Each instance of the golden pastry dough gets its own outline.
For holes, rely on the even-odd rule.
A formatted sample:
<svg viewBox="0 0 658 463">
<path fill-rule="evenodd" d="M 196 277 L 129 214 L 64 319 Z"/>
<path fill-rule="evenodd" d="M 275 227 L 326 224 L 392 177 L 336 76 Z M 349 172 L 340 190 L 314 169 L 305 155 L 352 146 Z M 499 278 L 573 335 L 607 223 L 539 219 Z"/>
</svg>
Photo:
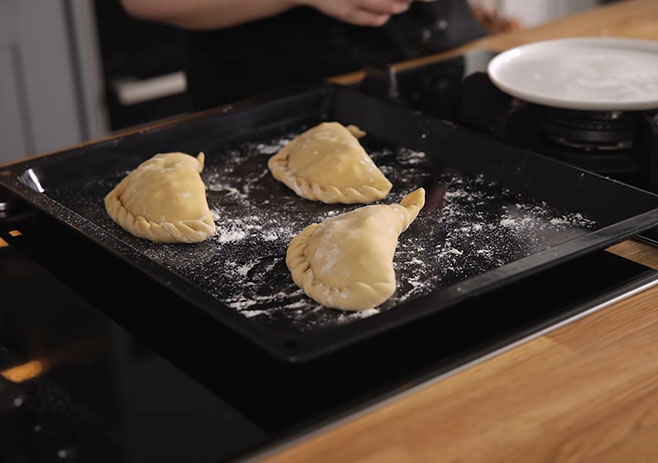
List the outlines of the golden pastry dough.
<svg viewBox="0 0 658 463">
<path fill-rule="evenodd" d="M 346 126 L 346 128 L 355 138 L 359 139 L 367 135 L 365 131 L 361 130 L 358 126 L 354 125 L 350 125 Z"/>
<path fill-rule="evenodd" d="M 381 304 L 393 294 L 396 288 L 393 258 L 399 236 L 417 216 L 425 201 L 425 190 L 420 188 L 404 197 L 399 204 L 365 206 L 350 212 L 326 219 L 322 223 L 309 225 L 290 242 L 287 252 L 286 262 L 294 281 L 308 296 L 327 307 L 349 310 L 365 310 Z"/>
<path fill-rule="evenodd" d="M 375 164 L 356 138 L 366 133 L 354 126 L 347 128 L 336 122 L 325 122 L 308 130 L 292 140 L 267 162 L 273 177 L 285 184 L 300 196 L 312 200 L 317 200 L 327 203 L 367 203 L 384 198 L 393 186 Z"/>
<path fill-rule="evenodd" d="M 157 242 L 178 242 L 191 243 L 204 241 L 215 233 L 215 224 L 210 213 L 205 193 L 205 186 L 200 176 L 204 163 L 204 154 L 200 153 L 196 158 L 187 154 L 177 153 L 158 154 L 142 163 L 119 183 L 105 198 L 105 206 L 110 217 L 125 230 L 136 236 Z"/>
</svg>

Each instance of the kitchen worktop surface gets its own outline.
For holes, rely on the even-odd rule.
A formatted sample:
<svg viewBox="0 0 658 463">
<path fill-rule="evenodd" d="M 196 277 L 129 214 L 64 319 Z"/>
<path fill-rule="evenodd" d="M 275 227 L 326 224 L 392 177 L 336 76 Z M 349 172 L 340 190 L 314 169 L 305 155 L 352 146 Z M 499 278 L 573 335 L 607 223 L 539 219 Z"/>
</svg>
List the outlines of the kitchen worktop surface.
<svg viewBox="0 0 658 463">
<path fill-rule="evenodd" d="M 559 461 L 658 461 L 658 446 L 655 438 L 658 427 L 658 285 L 437 381 L 431 381 L 404 394 L 293 441 L 256 454 L 255 461 L 282 462 L 329 462 L 384 463 L 388 462 Z M 475 49 L 501 51 L 520 44 L 551 38 L 600 35 L 658 40 L 658 3 L 654 0 L 631 0 L 597 8 L 537 27 L 486 37 L 443 54 L 398 64 L 399 68 L 411 67 Z M 134 433 L 162 441 L 163 434 L 171 447 L 175 444 L 177 429 L 158 428 L 158 413 L 181 416 L 181 434 L 187 407 L 206 410 L 207 421 L 198 425 L 199 447 L 210 426 L 229 426 L 237 437 L 243 429 L 265 441 L 265 434 L 245 420 L 229 422 L 223 411 L 207 409 L 204 403 L 214 403 L 214 396 L 191 382 L 185 386 L 188 401 L 173 405 L 161 394 L 144 393 L 121 412 L 138 416 L 142 404 L 153 407 L 154 418 Z M 658 248 L 635 240 L 629 240 L 607 249 L 612 253 L 658 270 Z M 167 444 L 151 446 L 161 452 L 142 455 L 149 461 L 167 457 Z M 355 83 L 364 77 L 360 72 L 334 78 L 336 83 Z M 134 381 L 158 381 L 146 370 L 141 377 L 136 368 Z M 64 449 L 57 452 L 57 461 L 76 460 Z M 163 360 L 157 371 L 168 372 L 173 369 Z M 180 449 L 179 461 L 184 461 L 193 455 Z M 237 438 L 228 432 L 222 439 L 229 441 Z M 29 297 L 40 298 L 38 290 Z M 0 238 L 0 248 L 8 246 Z M 149 435 L 146 425 L 153 427 Z"/>
</svg>

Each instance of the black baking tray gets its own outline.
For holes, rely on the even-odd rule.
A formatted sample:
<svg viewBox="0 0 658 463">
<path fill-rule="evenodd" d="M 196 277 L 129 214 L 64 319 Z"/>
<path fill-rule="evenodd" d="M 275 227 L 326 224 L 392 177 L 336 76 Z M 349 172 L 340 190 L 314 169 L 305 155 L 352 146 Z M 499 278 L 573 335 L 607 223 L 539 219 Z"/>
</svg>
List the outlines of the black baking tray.
<svg viewBox="0 0 658 463">
<path fill-rule="evenodd" d="M 0 186 L 61 223 L 161 285 L 163 291 L 172 291 L 280 360 L 288 362 L 308 361 L 440 311 L 456 307 L 458 303 L 568 260 L 615 243 L 658 224 L 658 196 L 527 151 L 512 148 L 448 122 L 370 97 L 350 88 L 326 85 L 224 107 L 127 134 L 0 168 Z M 326 119 L 357 125 L 369 133 L 361 142 L 395 186 L 383 203 L 399 200 L 406 193 L 422 185 L 428 191 L 427 204 L 414 224 L 401 236 L 396 256 L 397 294 L 376 310 L 352 314 L 318 306 L 294 286 L 285 265 L 285 251 L 290 238 L 306 225 L 359 206 L 317 204 L 298 197 L 268 174 L 266 160 L 293 136 Z M 193 245 L 157 245 L 131 236 L 113 223 L 104 212 L 103 197 L 119 180 L 142 161 L 161 151 L 206 152 L 206 169 L 203 173 L 219 233 L 207 242 Z"/>
</svg>

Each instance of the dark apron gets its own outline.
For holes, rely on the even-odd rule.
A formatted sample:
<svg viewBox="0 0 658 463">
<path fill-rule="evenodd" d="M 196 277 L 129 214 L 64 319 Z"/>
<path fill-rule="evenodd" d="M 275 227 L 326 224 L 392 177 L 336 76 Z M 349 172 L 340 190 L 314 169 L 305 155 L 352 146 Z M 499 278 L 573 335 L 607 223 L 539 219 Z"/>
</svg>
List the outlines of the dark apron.
<svg viewBox="0 0 658 463">
<path fill-rule="evenodd" d="M 446 50 L 484 35 L 486 31 L 475 18 L 465 0 L 439 0 L 434 3 L 415 2 L 406 13 L 394 17 L 383 27 L 376 28 L 355 26 L 332 19 L 310 8 L 296 8 L 277 16 L 218 31 L 195 31 L 188 34 L 189 55 L 187 71 L 188 87 L 195 110 L 204 109 L 285 88 L 321 82 L 326 78 L 371 66 L 376 67 L 399 61 Z"/>
</svg>

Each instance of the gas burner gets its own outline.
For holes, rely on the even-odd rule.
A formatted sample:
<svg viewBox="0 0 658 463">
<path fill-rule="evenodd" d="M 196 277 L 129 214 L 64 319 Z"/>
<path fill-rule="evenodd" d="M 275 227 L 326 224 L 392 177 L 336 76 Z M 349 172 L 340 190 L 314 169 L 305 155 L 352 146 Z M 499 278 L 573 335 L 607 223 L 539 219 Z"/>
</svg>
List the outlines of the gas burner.
<svg viewBox="0 0 658 463">
<path fill-rule="evenodd" d="M 588 111 L 581 111 L 530 105 L 528 110 L 538 112 L 536 142 L 532 149 L 585 169 L 606 175 L 615 176 L 624 181 L 635 181 L 642 175 L 640 163 L 633 149 L 635 143 L 637 127 L 639 123 L 638 113 L 615 111 L 608 112 Z M 519 134 L 508 133 L 509 140 L 514 140 Z"/>
<path fill-rule="evenodd" d="M 657 111 L 605 111 L 581 111 L 555 108 L 524 102 L 514 98 L 504 111 L 500 111 L 494 131 L 498 139 L 506 143 L 519 147 L 532 150 L 593 172 L 612 177 L 620 181 L 658 192 L 658 177 L 654 171 L 655 153 L 658 143 L 658 125 L 656 121 Z"/>
<path fill-rule="evenodd" d="M 632 148 L 635 130 L 636 118 L 633 113 L 617 111 L 608 112 L 588 111 L 580 111 L 549 108 L 541 128 L 544 137 L 551 143 L 588 152 L 626 151 Z"/>
</svg>

